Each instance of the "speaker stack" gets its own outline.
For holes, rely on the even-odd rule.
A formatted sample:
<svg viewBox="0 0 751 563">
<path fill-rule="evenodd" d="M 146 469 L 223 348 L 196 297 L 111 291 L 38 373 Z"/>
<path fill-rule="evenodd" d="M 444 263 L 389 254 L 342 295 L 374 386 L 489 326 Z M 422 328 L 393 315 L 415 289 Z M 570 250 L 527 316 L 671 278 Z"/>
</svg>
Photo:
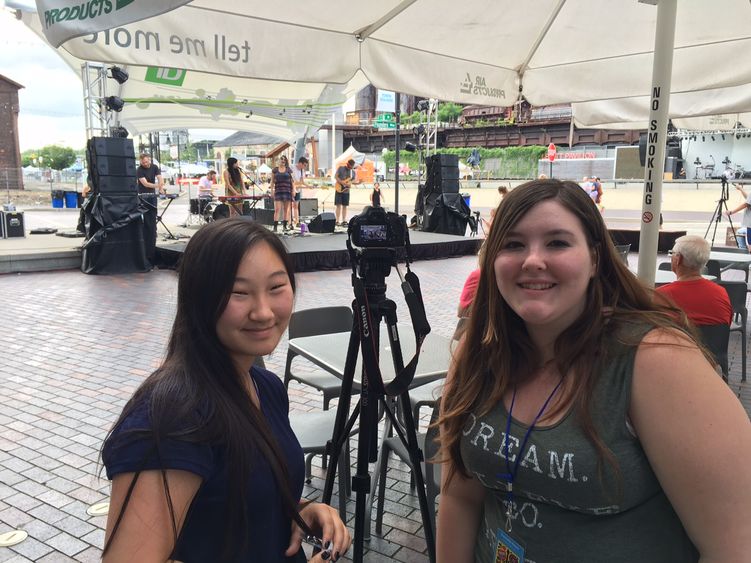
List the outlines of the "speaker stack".
<svg viewBox="0 0 751 563">
<path fill-rule="evenodd" d="M 144 238 L 144 228 L 143 209 L 139 207 L 134 148 L 132 139 L 95 137 L 88 140 L 87 148 L 87 162 L 89 173 L 89 181 L 93 190 L 92 200 L 86 207 L 86 241 L 83 246 L 82 269 L 83 273 L 98 274 L 128 273 L 148 271 L 152 266 L 147 259 Z"/>
<path fill-rule="evenodd" d="M 426 161 L 427 177 L 425 186 L 420 186 L 417 197 L 421 200 L 416 203 L 416 213 L 421 214 L 423 231 L 459 235 L 464 235 L 470 216 L 470 210 L 466 203 L 459 193 L 459 178 L 458 155 L 436 154 L 429 157 Z"/>
<path fill-rule="evenodd" d="M 459 163 L 457 155 L 441 154 L 436 154 L 428 157 L 426 161 L 427 175 L 426 184 L 429 191 L 438 191 L 441 193 L 459 193 Z"/>
</svg>

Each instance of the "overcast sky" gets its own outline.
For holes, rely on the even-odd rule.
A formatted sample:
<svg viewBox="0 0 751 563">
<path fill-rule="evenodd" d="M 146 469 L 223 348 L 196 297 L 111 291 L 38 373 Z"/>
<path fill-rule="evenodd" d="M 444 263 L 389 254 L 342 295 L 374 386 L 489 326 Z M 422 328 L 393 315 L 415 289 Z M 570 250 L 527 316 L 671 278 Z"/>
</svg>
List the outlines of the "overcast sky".
<svg viewBox="0 0 751 563">
<path fill-rule="evenodd" d="M 60 59 L 52 48 L 44 43 L 20 21 L 16 20 L 10 11 L 0 10 L 0 73 L 25 87 L 19 91 L 20 112 L 19 117 L 19 139 L 21 150 L 40 147 L 51 144 L 60 144 L 80 149 L 85 143 L 85 138 L 81 81 L 79 76 Z"/>
<path fill-rule="evenodd" d="M 68 146 L 78 149 L 85 146 L 85 125 L 83 113 L 83 93 L 80 75 L 64 63 L 53 48 L 40 39 L 9 11 L 0 8 L 0 74 L 24 86 L 19 92 L 19 140 L 21 151 L 38 148 L 52 144 Z M 206 139 L 218 140 L 227 136 L 233 131 L 219 130 L 190 130 L 191 140 Z"/>
</svg>

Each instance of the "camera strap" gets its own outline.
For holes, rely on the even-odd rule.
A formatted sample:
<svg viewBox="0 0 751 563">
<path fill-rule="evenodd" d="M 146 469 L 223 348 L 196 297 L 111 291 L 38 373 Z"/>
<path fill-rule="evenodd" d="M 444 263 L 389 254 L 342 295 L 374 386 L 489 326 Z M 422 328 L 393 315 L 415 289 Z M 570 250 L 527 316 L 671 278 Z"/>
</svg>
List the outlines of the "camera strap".
<svg viewBox="0 0 751 563">
<path fill-rule="evenodd" d="M 358 309 L 357 311 L 364 370 L 367 378 L 367 387 L 370 392 L 390 396 L 399 396 L 408 389 L 414 377 L 424 339 L 431 330 L 425 314 L 418 278 L 414 273 L 408 271 L 401 286 L 409 309 L 416 343 L 415 353 L 411 359 L 390 383 L 384 384 L 379 364 L 377 350 L 377 340 L 373 330 L 374 325 L 364 285 L 359 278 L 353 275 L 353 287 Z M 398 344 L 398 332 L 391 335 Z"/>
</svg>

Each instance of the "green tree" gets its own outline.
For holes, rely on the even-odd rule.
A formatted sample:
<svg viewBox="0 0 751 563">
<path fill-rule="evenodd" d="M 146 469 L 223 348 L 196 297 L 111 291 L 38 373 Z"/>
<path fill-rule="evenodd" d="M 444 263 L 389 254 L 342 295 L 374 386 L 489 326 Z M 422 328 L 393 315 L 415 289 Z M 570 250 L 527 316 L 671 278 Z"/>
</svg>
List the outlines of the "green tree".
<svg viewBox="0 0 751 563">
<path fill-rule="evenodd" d="M 56 145 L 50 145 L 44 147 L 38 151 L 38 155 L 43 158 L 43 162 L 44 166 L 57 170 L 61 170 L 70 166 L 76 161 L 76 154 L 73 148 L 67 147 L 63 147 Z"/>
<path fill-rule="evenodd" d="M 28 150 L 21 152 L 22 167 L 32 166 L 36 166 L 35 161 L 38 157 L 38 153 L 37 149 L 28 149 Z"/>
<path fill-rule="evenodd" d="M 443 122 L 455 122 L 461 114 L 463 107 L 464 106 L 450 102 L 441 102 L 438 106 L 438 111 L 437 113 L 438 121 Z"/>
</svg>

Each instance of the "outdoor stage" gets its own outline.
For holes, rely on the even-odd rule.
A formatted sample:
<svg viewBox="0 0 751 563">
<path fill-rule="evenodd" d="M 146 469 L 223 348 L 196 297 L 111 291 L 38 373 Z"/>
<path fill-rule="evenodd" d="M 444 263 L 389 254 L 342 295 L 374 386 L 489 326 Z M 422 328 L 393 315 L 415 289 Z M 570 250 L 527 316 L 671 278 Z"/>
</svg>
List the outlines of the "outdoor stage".
<svg viewBox="0 0 751 563">
<path fill-rule="evenodd" d="M 339 269 L 351 267 L 346 245 L 346 231 L 338 231 L 332 234 L 314 234 L 282 236 L 288 250 L 293 259 L 296 272 Z M 414 261 L 447 258 L 477 253 L 483 241 L 481 238 L 432 233 L 410 230 L 411 253 Z M 187 244 L 187 240 L 157 241 L 157 265 L 161 267 L 175 267 Z"/>
</svg>

